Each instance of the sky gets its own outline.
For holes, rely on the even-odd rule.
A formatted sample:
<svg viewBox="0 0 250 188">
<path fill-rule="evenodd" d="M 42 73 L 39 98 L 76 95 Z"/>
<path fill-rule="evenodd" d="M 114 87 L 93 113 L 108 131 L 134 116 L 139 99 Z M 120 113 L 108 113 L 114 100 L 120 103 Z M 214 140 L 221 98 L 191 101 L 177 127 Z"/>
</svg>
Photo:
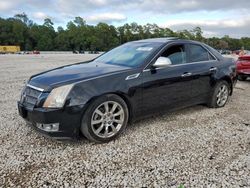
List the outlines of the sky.
<svg viewBox="0 0 250 188">
<path fill-rule="evenodd" d="M 167 27 L 175 31 L 186 29 L 190 30 L 197 26 L 201 27 L 206 37 L 221 37 L 225 35 L 228 35 L 235 38 L 246 37 L 250 37 L 250 0 L 122 0 L 40 0 L 0 0 L 0 17 L 7 18 L 19 13 L 25 12 L 31 20 L 39 24 L 42 24 L 45 18 L 51 18 L 56 27 L 61 26 L 65 27 L 68 21 L 73 20 L 75 16 L 80 16 L 89 24 L 95 24 L 99 22 L 104 22 L 118 26 L 128 23 L 137 22 L 138 24 L 155 23 L 162 27 Z"/>
</svg>

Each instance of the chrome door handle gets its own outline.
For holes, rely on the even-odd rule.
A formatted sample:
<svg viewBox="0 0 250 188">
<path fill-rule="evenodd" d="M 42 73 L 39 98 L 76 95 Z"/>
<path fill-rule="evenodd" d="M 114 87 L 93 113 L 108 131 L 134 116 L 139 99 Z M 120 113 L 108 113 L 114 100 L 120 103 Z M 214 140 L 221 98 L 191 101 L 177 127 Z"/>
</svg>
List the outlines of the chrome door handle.
<svg viewBox="0 0 250 188">
<path fill-rule="evenodd" d="M 182 73 L 181 77 L 187 77 L 192 75 L 192 73 L 188 72 L 183 74 Z"/>
<path fill-rule="evenodd" d="M 211 71 L 216 71 L 218 69 L 216 67 L 212 67 L 208 70 Z"/>
</svg>

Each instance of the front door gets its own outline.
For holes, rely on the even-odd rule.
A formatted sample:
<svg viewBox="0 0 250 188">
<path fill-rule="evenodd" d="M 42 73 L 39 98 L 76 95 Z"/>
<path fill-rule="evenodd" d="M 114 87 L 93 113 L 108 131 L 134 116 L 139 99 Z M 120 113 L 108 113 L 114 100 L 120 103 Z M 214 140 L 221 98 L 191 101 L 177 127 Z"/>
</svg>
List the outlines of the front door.
<svg viewBox="0 0 250 188">
<path fill-rule="evenodd" d="M 171 109 L 180 106 L 184 106 L 187 101 L 192 97 L 192 89 L 193 77 L 191 73 L 192 71 L 190 67 L 187 63 L 187 59 L 186 44 L 173 44 L 165 49 L 159 56 L 167 57 L 171 60 L 172 64 L 168 67 L 160 68 L 150 68 L 150 67 L 143 71 L 143 114 L 150 114 L 154 112 L 159 112 L 163 110 Z"/>
</svg>

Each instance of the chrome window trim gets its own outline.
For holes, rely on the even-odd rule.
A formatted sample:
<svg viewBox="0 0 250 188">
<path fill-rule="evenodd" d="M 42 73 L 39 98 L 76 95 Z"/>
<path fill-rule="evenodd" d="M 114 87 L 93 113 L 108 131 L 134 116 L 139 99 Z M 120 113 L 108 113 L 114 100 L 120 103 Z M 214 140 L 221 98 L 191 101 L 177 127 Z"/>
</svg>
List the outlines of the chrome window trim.
<svg viewBox="0 0 250 188">
<path fill-rule="evenodd" d="M 194 43 L 190 42 L 186 43 L 185 42 L 184 40 L 183 45 L 188 44 L 198 45 L 202 47 L 206 50 L 207 50 L 209 54 L 213 56 L 215 58 L 214 60 L 204 61 L 193 62 L 181 64 L 173 65 L 166 67 L 162 67 L 154 69 L 154 70 L 165 69 L 165 68 L 178 66 L 192 64 L 203 63 L 212 62 L 219 61 L 217 57 L 205 46 L 201 45 L 203 44 Z M 167 44 L 168 45 L 164 47 L 155 55 L 145 67 L 142 72 L 147 72 L 152 70 L 150 69 L 146 69 L 158 55 L 162 53 L 169 45 L 174 44 L 179 44 L 175 42 L 171 42 Z M 181 42 L 178 43 L 181 44 Z"/>
<path fill-rule="evenodd" d="M 38 91 L 43 92 L 44 90 L 44 89 L 34 86 L 33 86 L 29 84 L 27 84 L 27 87 L 29 87 Z"/>
<path fill-rule="evenodd" d="M 164 68 L 174 67 L 186 65 L 195 64 L 206 63 L 211 62 L 215 62 L 218 60 L 210 60 L 208 61 L 201 61 L 197 62 L 185 63 L 181 64 L 171 65 L 167 67 L 164 67 L 156 68 L 153 70 L 166 69 Z M 144 69 L 143 72 L 151 71 L 151 69 Z"/>
</svg>

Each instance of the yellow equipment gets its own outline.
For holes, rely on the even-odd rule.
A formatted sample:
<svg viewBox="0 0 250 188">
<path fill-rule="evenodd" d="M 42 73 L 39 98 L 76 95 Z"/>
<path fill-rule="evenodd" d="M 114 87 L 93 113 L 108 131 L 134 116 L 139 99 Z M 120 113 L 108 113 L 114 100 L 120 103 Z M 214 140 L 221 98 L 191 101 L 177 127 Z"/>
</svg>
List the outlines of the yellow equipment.
<svg viewBox="0 0 250 188">
<path fill-rule="evenodd" d="M 15 53 L 20 52 L 20 46 L 0 46 L 0 53 Z"/>
</svg>

